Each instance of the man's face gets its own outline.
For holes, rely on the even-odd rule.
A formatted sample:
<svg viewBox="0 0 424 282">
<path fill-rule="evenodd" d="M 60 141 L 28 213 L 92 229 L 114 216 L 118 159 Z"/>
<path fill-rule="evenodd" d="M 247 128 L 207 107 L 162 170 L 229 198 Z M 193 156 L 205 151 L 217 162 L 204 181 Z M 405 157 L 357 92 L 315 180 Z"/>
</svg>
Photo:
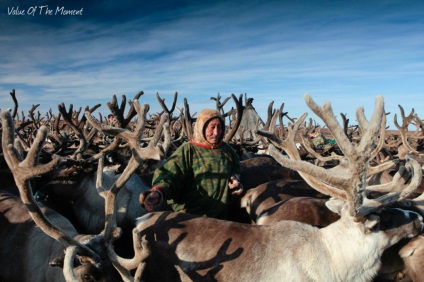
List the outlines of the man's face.
<svg viewBox="0 0 424 282">
<path fill-rule="evenodd" d="M 223 131 L 222 125 L 219 119 L 220 118 L 215 118 L 211 120 L 207 123 L 207 124 L 205 132 L 205 136 L 207 141 L 212 144 L 217 144 L 220 140 L 221 135 Z"/>
</svg>

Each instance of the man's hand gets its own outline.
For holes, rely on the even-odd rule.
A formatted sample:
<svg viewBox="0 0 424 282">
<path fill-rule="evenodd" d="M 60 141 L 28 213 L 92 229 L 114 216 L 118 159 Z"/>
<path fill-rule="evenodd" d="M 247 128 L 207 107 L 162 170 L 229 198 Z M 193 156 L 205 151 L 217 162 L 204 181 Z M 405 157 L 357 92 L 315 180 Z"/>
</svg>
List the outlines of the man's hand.
<svg viewBox="0 0 424 282">
<path fill-rule="evenodd" d="M 234 195 L 240 195 L 243 191 L 243 186 L 240 181 L 238 177 L 236 175 L 232 175 L 229 180 L 228 185 L 231 190 L 233 190 L 231 194 Z"/>
<path fill-rule="evenodd" d="M 163 199 L 163 197 L 162 193 L 158 190 L 154 189 L 150 189 L 141 193 L 139 199 L 140 205 L 144 208 L 149 212 L 155 211 L 154 210 L 154 208 L 162 203 Z"/>
</svg>

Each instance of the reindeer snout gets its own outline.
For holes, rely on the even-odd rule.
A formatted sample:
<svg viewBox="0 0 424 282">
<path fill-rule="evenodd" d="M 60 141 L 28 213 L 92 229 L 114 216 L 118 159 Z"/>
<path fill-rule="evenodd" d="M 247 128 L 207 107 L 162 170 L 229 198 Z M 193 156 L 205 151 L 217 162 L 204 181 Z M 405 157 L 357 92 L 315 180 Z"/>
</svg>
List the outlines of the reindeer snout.
<svg viewBox="0 0 424 282">
<path fill-rule="evenodd" d="M 421 227 L 420 232 L 420 234 L 424 233 L 424 223 L 423 218 L 420 214 L 418 217 L 419 221 L 418 223 Z"/>
<path fill-rule="evenodd" d="M 408 215 L 411 221 L 413 221 L 414 229 L 418 231 L 418 234 L 420 234 L 424 232 L 424 224 L 423 217 L 419 214 L 415 212 L 409 211 L 408 210 Z"/>
</svg>

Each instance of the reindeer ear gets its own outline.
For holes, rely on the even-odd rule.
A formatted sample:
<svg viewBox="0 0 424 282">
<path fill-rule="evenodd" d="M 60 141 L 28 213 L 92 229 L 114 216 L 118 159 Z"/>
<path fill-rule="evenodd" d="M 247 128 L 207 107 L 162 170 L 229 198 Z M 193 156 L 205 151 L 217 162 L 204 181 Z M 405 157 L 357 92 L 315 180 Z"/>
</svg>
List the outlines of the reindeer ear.
<svg viewBox="0 0 424 282">
<path fill-rule="evenodd" d="M 398 252 L 401 258 L 406 258 L 413 255 L 416 250 L 420 247 L 420 241 L 421 243 L 420 237 L 422 237 L 422 235 L 419 236 L 414 238 Z"/>
<path fill-rule="evenodd" d="M 344 207 L 346 203 L 344 200 L 335 198 L 330 198 L 325 204 L 329 210 L 340 215 L 341 215 L 342 208 Z"/>
<path fill-rule="evenodd" d="M 415 251 L 415 248 L 409 248 L 409 246 L 406 247 L 408 248 L 402 248 L 399 252 L 399 254 L 401 258 L 405 258 L 409 257 L 413 255 Z"/>
<path fill-rule="evenodd" d="M 63 268 L 64 262 L 64 256 L 60 256 L 62 257 L 58 257 L 49 262 L 49 265 L 53 267 L 59 267 Z"/>
<path fill-rule="evenodd" d="M 249 189 L 241 199 L 240 204 L 240 205 L 242 208 L 246 208 L 251 205 L 251 201 L 252 195 L 251 197 L 251 192 Z"/>
<path fill-rule="evenodd" d="M 364 225 L 367 230 L 365 231 L 370 232 L 373 230 L 378 226 L 379 226 L 380 220 L 380 216 L 379 216 L 375 214 L 370 214 L 364 222 Z"/>
</svg>

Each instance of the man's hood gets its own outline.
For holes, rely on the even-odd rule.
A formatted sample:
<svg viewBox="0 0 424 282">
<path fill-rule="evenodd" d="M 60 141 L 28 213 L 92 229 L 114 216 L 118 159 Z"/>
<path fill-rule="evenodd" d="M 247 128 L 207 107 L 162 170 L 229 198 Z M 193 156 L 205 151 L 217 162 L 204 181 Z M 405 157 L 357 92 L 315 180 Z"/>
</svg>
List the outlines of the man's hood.
<svg viewBox="0 0 424 282">
<path fill-rule="evenodd" d="M 224 120 L 217 110 L 210 109 L 205 109 L 200 112 L 193 129 L 193 141 L 204 145 L 211 145 L 206 139 L 205 132 L 208 121 L 215 118 L 219 118 L 222 124 L 222 129 L 223 127 L 222 133 L 219 139 L 219 143 L 223 140 L 225 132 L 225 124 Z"/>
</svg>

